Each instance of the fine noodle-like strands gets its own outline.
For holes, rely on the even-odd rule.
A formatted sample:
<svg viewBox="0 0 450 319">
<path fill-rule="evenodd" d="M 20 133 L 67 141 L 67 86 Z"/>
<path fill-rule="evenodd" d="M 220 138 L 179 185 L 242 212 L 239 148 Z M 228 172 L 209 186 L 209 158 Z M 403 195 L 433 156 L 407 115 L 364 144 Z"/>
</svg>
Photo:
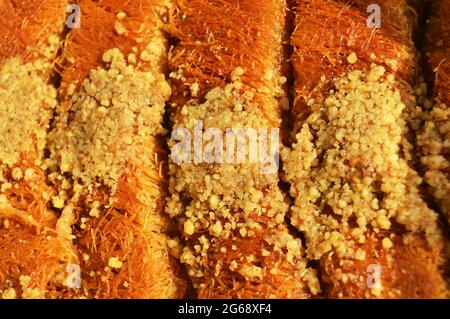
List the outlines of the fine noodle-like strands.
<svg viewBox="0 0 450 319">
<path fill-rule="evenodd" d="M 169 167 L 171 196 L 166 210 L 178 223 L 183 238 L 172 243 L 174 252 L 186 266 L 198 298 L 304 298 L 316 294 L 320 291 L 315 271 L 307 267 L 301 241 L 291 235 L 285 222 L 288 205 L 284 195 L 278 187 L 278 165 L 270 172 L 262 172 L 263 164 L 248 162 L 249 148 L 245 150 L 246 161 L 226 161 L 218 146 L 215 162 L 206 163 L 203 157 L 198 163 L 176 161 L 177 156 L 191 155 L 191 147 L 185 148 L 171 140 L 172 162 Z M 171 49 L 169 60 L 173 93 L 170 101 L 173 136 L 181 132 L 194 132 L 196 123 L 202 123 L 202 131 L 212 128 L 219 133 L 233 128 L 248 129 L 270 129 L 280 127 L 281 104 L 286 101 L 285 94 L 281 88 L 285 80 L 281 72 L 282 43 L 286 8 L 285 2 L 280 0 L 222 0 L 218 1 L 198 0 L 189 1 L 179 0 L 169 16 L 170 31 L 177 44 Z M 193 148 L 207 147 L 207 137 Z M 277 142 L 280 136 L 272 137 L 266 141 Z M 238 152 L 233 148 L 232 157 Z"/>
<path fill-rule="evenodd" d="M 296 5 L 296 28 L 292 38 L 294 53 L 292 58 L 296 80 L 294 89 L 295 101 L 293 113 L 297 120 L 293 133 L 294 145 L 283 153 L 286 181 L 291 184 L 291 195 L 296 199 L 291 211 L 292 224 L 306 237 L 307 257 L 318 260 L 324 290 L 327 297 L 362 298 L 443 297 L 445 286 L 441 273 L 442 261 L 442 236 L 437 224 L 437 215 L 427 207 L 419 192 L 421 180 L 411 165 L 412 159 L 408 128 L 409 112 L 415 107 L 410 84 L 415 75 L 415 52 L 411 39 L 411 32 L 404 29 L 405 24 L 414 27 L 408 14 L 412 8 L 403 1 L 378 1 L 383 12 L 381 29 L 368 28 L 366 8 L 371 1 L 297 0 Z"/>
<path fill-rule="evenodd" d="M 202 97 L 210 90 L 216 87 L 224 86 L 237 65 L 246 71 L 241 78 L 244 85 L 261 93 L 257 98 L 267 100 L 260 103 L 263 112 L 273 126 L 279 126 L 280 108 L 278 103 L 274 103 L 273 97 L 281 98 L 285 95 L 281 90 L 281 86 L 285 80 L 278 75 L 282 70 L 281 42 L 284 32 L 284 9 L 279 0 L 274 3 L 263 1 L 244 1 L 237 3 L 225 0 L 218 1 L 177 1 L 177 7 L 169 21 L 171 35 L 184 44 L 175 47 L 171 52 L 169 63 L 170 70 L 177 71 L 182 68 L 183 80 L 173 76 L 172 83 L 173 94 L 171 100 L 173 105 L 180 107 L 192 98 L 197 99 Z M 199 88 L 192 91 L 189 86 L 193 85 Z"/>
<path fill-rule="evenodd" d="M 155 20 L 155 15 L 164 13 L 163 5 L 170 5 L 163 0 L 143 1 L 136 2 L 132 1 L 124 1 L 100 0 L 96 1 L 78 1 L 78 5 L 83 7 L 82 21 L 83 27 L 79 29 L 75 29 L 67 35 L 64 49 L 58 63 L 62 78 L 60 89 L 61 97 L 67 97 L 67 87 L 72 85 L 78 88 L 83 80 L 88 76 L 91 70 L 101 66 L 105 66 L 102 56 L 108 49 L 117 48 L 127 57 L 133 53 L 138 59 L 148 44 L 148 39 L 161 36 L 159 29 L 162 22 Z M 155 63 L 160 63 L 163 67 L 163 58 L 164 52 L 160 52 L 153 57 Z M 139 68 L 149 69 L 149 63 L 140 63 Z M 116 16 L 120 11 L 125 13 L 126 17 Z"/>
<path fill-rule="evenodd" d="M 37 66 L 39 71 L 43 70 L 50 71 L 54 61 L 55 55 L 60 43 L 59 35 L 61 34 L 65 19 L 65 12 L 68 1 L 58 0 L 31 0 L 26 2 L 17 0 L 5 0 L 0 3 L 0 15 L 5 18 L 0 20 L 0 34 L 2 38 L 0 45 L 0 61 L 14 57 L 20 57 L 24 63 L 38 60 L 42 63 Z"/>
<path fill-rule="evenodd" d="M 60 217 L 48 208 L 53 191 L 46 183 L 45 168 L 43 164 L 47 133 L 53 109 L 56 105 L 56 90 L 48 84 L 55 56 L 61 41 L 59 37 L 64 25 L 66 1 L 15 1 L 0 1 L 0 13 L 4 18 L 0 23 L 0 120 L 0 220 L 0 298 L 41 298 L 46 297 L 55 298 L 72 295 L 69 267 L 78 263 L 77 256 L 65 227 L 68 215 L 64 214 Z"/>
<path fill-rule="evenodd" d="M 168 255 L 168 235 L 172 228 L 168 218 L 163 215 L 165 192 L 165 151 L 161 143 L 165 130 L 162 126 L 165 102 L 170 94 L 170 88 L 164 78 L 162 62 L 166 51 L 166 41 L 160 29 L 160 16 L 166 9 L 160 1 L 147 0 L 131 1 L 99 0 L 83 0 L 78 2 L 83 16 L 81 29 L 74 29 L 69 33 L 60 61 L 62 80 L 60 93 L 62 101 L 55 128 L 51 133 L 51 155 L 48 164 L 52 172 L 50 177 L 59 188 L 58 199 L 54 204 L 59 207 L 73 205 L 77 218 L 75 227 L 76 243 L 82 257 L 82 292 L 84 296 L 92 298 L 179 298 L 184 295 L 186 287 L 180 268 L 172 257 Z"/>
</svg>

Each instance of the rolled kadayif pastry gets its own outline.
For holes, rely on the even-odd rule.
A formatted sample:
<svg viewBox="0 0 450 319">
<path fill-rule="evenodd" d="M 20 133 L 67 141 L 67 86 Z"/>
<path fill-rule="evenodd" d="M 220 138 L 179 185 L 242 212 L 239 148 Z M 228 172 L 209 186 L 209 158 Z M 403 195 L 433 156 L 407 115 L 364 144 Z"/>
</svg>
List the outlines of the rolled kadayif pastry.
<svg viewBox="0 0 450 319">
<path fill-rule="evenodd" d="M 76 217 L 74 226 L 75 242 L 80 255 L 82 280 L 81 295 L 90 298 L 179 298 L 184 296 L 186 285 L 181 269 L 175 259 L 169 255 L 167 245 L 170 233 L 174 228 L 163 211 L 166 191 L 166 151 L 164 147 L 164 136 L 166 131 L 163 127 L 165 102 L 171 93 L 163 72 L 166 49 L 166 40 L 161 31 L 162 17 L 167 9 L 165 2 L 151 0 L 127 1 L 101 0 L 80 0 L 78 4 L 82 13 L 81 28 L 71 30 L 67 38 L 60 62 L 61 73 L 60 104 L 55 126 L 50 135 L 50 157 L 48 164 L 51 171 L 50 179 L 58 188 L 58 195 L 54 202 L 56 208 L 71 209 Z"/>
<path fill-rule="evenodd" d="M 279 142 L 277 131 L 281 123 L 281 108 L 287 101 L 284 89 L 283 43 L 286 9 L 286 2 L 281 0 L 225 0 L 215 1 L 201 0 L 187 1 L 179 0 L 169 16 L 170 31 L 176 42 L 168 58 L 173 92 L 170 103 L 172 129 L 169 190 L 171 195 L 166 211 L 178 224 L 182 234 L 181 239 L 172 243 L 174 252 L 186 267 L 196 295 L 200 298 L 304 298 L 318 293 L 320 289 L 315 270 L 308 267 L 301 241 L 292 235 L 285 221 L 288 205 L 279 183 L 277 159 Z M 239 143 L 237 135 L 254 131 L 255 135 L 245 136 Z M 193 141 L 195 134 L 201 134 L 200 139 Z"/>
<path fill-rule="evenodd" d="M 411 84 L 416 76 L 417 59 L 412 39 L 413 15 L 407 12 L 411 9 L 405 1 L 379 1 L 372 17 L 367 12 L 371 1 L 297 0 L 295 6 L 295 31 L 292 37 L 294 51 L 292 61 L 296 76 L 294 88 L 295 102 L 291 110 L 295 121 L 292 148 L 283 152 L 285 179 L 291 186 L 290 194 L 296 200 L 291 209 L 292 224 L 305 236 L 307 257 L 318 261 L 325 296 L 333 298 L 433 298 L 444 296 L 446 287 L 443 279 L 442 236 L 437 220 L 437 214 L 428 207 L 420 192 L 421 179 L 415 169 L 410 140 L 409 121 L 416 108 Z M 377 26 L 377 9 L 381 16 L 381 24 Z"/>
<path fill-rule="evenodd" d="M 70 231 L 70 216 L 49 208 L 54 190 L 48 186 L 44 163 L 47 140 L 47 134 L 54 109 L 57 103 L 56 94 L 52 79 L 55 74 L 54 61 L 62 40 L 61 36 L 65 21 L 66 1 L 56 0 L 34 0 L 25 2 L 21 1 L 0 1 L 0 14 L 2 18 L 0 25 L 0 228 L 0 298 L 58 298 L 71 296 L 75 293 L 76 281 L 71 279 L 72 269 L 76 270 L 79 265 L 78 257 L 74 248 Z"/>
</svg>

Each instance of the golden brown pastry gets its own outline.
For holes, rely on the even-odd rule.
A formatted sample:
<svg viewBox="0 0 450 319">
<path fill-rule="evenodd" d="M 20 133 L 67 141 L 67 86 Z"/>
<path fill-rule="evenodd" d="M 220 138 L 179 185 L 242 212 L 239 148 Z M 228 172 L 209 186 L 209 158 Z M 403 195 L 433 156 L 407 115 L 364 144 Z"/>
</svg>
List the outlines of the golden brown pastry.
<svg viewBox="0 0 450 319">
<path fill-rule="evenodd" d="M 450 0 L 130 0 L 0 0 L 0 33 L 0 298 L 434 298 L 449 297 L 445 281 L 444 240 L 434 207 L 450 220 L 449 204 L 450 6 Z M 426 28 L 424 56 L 429 67 L 430 89 L 423 82 L 415 45 L 421 44 L 419 22 L 430 12 Z M 81 15 L 81 26 L 69 24 L 68 3 Z"/>
<path fill-rule="evenodd" d="M 56 92 L 50 79 L 54 72 L 53 67 L 55 55 L 60 45 L 65 19 L 65 11 L 66 1 L 56 0 L 51 1 L 36 0 L 24 2 L 20 1 L 0 1 L 0 14 L 3 18 L 0 24 L 0 225 L 0 298 L 54 298 L 70 295 L 74 284 L 71 279 L 71 267 L 78 264 L 77 254 L 67 233 L 66 216 L 57 213 L 49 208 L 54 191 L 47 185 L 47 178 L 45 174 L 44 153 L 47 141 L 47 132 L 53 111 L 57 103 Z"/>
<path fill-rule="evenodd" d="M 166 151 L 162 143 L 166 131 L 163 126 L 165 103 L 171 92 L 163 73 L 166 42 L 161 30 L 161 16 L 167 9 L 161 1 L 148 0 L 130 1 L 100 0 L 80 0 L 78 4 L 83 15 L 81 28 L 71 30 L 67 37 L 60 62 L 62 81 L 60 92 L 62 102 L 59 108 L 55 127 L 50 134 L 50 157 L 48 164 L 51 171 L 50 178 L 58 188 L 58 195 L 53 204 L 57 209 L 70 209 L 76 217 L 74 228 L 75 242 L 81 258 L 82 284 L 81 295 L 90 298 L 179 298 L 184 295 L 186 287 L 180 267 L 168 253 L 168 234 L 172 228 L 168 219 L 163 213 L 166 191 L 165 163 Z"/>
<path fill-rule="evenodd" d="M 287 103 L 286 95 L 282 88 L 284 81 L 282 59 L 282 44 L 285 26 L 286 2 L 281 0 L 197 0 L 189 1 L 179 0 L 169 16 L 170 30 L 176 44 L 171 50 L 169 60 L 173 93 L 170 100 L 172 128 L 170 175 L 170 197 L 166 211 L 178 222 L 182 239 L 172 243 L 174 252 L 186 267 L 198 298 L 306 298 L 320 291 L 315 271 L 307 266 L 301 241 L 290 234 L 285 219 L 289 204 L 279 187 L 278 165 L 263 173 L 265 165 L 257 160 L 252 164 L 247 160 L 238 161 L 237 147 L 227 153 L 232 157 L 226 157 L 217 147 L 215 152 L 209 151 L 207 138 L 188 149 L 179 144 L 183 130 L 186 136 L 198 129 L 205 133 L 214 128 L 219 135 L 229 129 L 267 129 L 269 133 L 280 126 L 282 105 Z M 279 142 L 279 135 L 270 138 L 272 143 Z M 199 156 L 197 151 L 205 149 L 204 156 Z M 244 155 L 249 157 L 250 149 L 246 148 Z"/>
<path fill-rule="evenodd" d="M 442 235 L 437 223 L 437 214 L 429 208 L 420 193 L 421 179 L 413 166 L 412 146 L 408 139 L 411 134 L 408 128 L 410 118 L 417 110 L 410 84 L 415 76 L 417 60 L 412 38 L 413 16 L 406 1 L 378 1 L 382 15 L 380 28 L 373 28 L 367 23 L 370 1 L 298 0 L 296 4 L 295 32 L 292 37 L 294 52 L 292 59 L 295 73 L 293 116 L 296 120 L 293 135 L 294 145 L 283 153 L 285 180 L 291 184 L 291 195 L 296 199 L 291 209 L 291 223 L 305 236 L 307 257 L 318 261 L 325 296 L 333 298 L 432 298 L 444 296 L 445 284 L 442 278 Z"/>
</svg>

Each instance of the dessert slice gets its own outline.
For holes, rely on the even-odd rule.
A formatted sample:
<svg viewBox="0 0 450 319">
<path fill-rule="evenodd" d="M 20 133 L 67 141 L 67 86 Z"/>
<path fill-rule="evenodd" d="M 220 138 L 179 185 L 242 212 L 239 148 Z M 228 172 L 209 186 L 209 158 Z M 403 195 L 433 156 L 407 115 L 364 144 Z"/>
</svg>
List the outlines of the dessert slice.
<svg viewBox="0 0 450 319">
<path fill-rule="evenodd" d="M 294 49 L 292 58 L 295 74 L 293 117 L 296 121 L 293 133 L 293 147 L 283 152 L 285 180 L 291 184 L 291 195 L 295 200 L 291 210 L 291 223 L 305 236 L 307 257 L 318 261 L 325 295 L 332 298 L 424 298 L 442 297 L 445 289 L 442 273 L 442 235 L 437 223 L 437 214 L 429 208 L 420 193 L 421 178 L 413 167 L 412 145 L 407 138 L 411 135 L 408 125 L 416 106 L 411 84 L 416 72 L 416 54 L 411 38 L 414 24 L 407 1 L 378 1 L 382 16 L 380 28 L 374 28 L 368 23 L 370 1 L 298 0 L 296 4 L 296 28 L 292 38 Z"/>
<path fill-rule="evenodd" d="M 170 31 L 176 43 L 170 52 L 169 61 L 173 94 L 170 100 L 172 128 L 170 175 L 168 213 L 178 224 L 183 237 L 173 244 L 175 253 L 186 267 L 198 298 L 305 298 L 318 293 L 320 289 L 315 271 L 307 266 L 301 241 L 291 234 L 285 220 L 289 205 L 279 186 L 278 168 L 279 134 L 282 106 L 288 104 L 284 89 L 283 42 L 285 26 L 286 2 L 281 0 L 233 0 L 221 1 L 195 0 L 191 1 L 178 1 L 170 16 Z"/>
<path fill-rule="evenodd" d="M 60 62 L 62 81 L 60 92 L 60 104 L 55 126 L 50 135 L 50 179 L 58 188 L 58 200 L 54 202 L 56 208 L 72 209 L 77 218 L 74 227 L 75 241 L 81 257 L 82 289 L 84 296 L 91 298 L 181 298 L 187 286 L 176 260 L 168 254 L 169 233 L 174 229 L 164 211 L 167 178 L 165 174 L 166 150 L 164 146 L 164 138 L 166 131 L 163 126 L 165 103 L 171 91 L 165 79 L 164 66 L 166 51 L 166 40 L 161 30 L 162 24 L 161 19 L 167 9 L 164 3 L 152 0 L 126 1 L 102 0 L 81 0 L 79 4 L 82 15 L 81 28 L 71 30 L 67 38 Z"/>
<path fill-rule="evenodd" d="M 56 54 L 62 40 L 61 36 L 64 26 L 66 1 L 35 0 L 26 2 L 20 1 L 0 1 L 0 15 L 5 18 L 0 23 L 0 223 L 0 298 L 56 298 L 72 295 L 77 287 L 77 276 L 76 271 L 79 267 L 78 257 L 72 243 L 70 226 L 71 214 L 65 211 L 61 214 L 49 208 L 55 191 L 47 185 L 44 160 L 47 141 L 47 133 L 56 103 L 56 91 L 51 80 L 54 73 L 53 67 Z"/>
</svg>

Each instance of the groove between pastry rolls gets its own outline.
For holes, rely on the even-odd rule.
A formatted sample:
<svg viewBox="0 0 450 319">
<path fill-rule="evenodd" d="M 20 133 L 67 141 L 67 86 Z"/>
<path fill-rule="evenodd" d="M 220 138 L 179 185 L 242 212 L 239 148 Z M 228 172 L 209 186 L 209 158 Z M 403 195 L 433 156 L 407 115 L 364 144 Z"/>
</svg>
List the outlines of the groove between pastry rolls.
<svg viewBox="0 0 450 319">
<path fill-rule="evenodd" d="M 429 187 L 443 215 L 450 222 L 450 170 L 450 58 L 450 1 L 431 1 L 432 13 L 426 31 L 426 41 L 424 50 L 426 59 L 431 73 L 431 80 L 434 85 L 433 91 L 428 93 L 434 98 L 426 103 L 425 122 L 420 133 L 418 138 L 421 154 L 421 164 L 425 171 L 425 180 Z"/>
</svg>

